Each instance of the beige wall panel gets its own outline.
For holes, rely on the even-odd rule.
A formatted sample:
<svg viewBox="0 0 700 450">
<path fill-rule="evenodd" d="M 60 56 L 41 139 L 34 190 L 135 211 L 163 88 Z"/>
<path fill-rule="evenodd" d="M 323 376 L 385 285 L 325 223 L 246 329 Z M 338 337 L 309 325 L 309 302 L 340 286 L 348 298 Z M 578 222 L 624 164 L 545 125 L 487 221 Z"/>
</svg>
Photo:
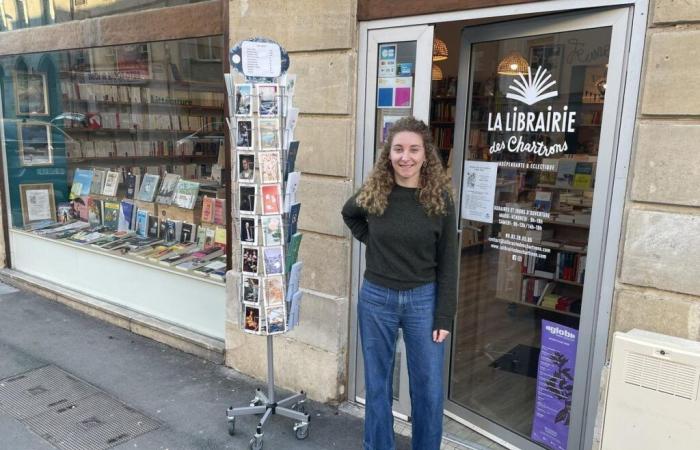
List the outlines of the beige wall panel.
<svg viewBox="0 0 700 450">
<path fill-rule="evenodd" d="M 696 0 L 654 0 L 653 23 L 672 23 L 679 22 L 700 21 L 700 1 Z"/>
<path fill-rule="evenodd" d="M 622 261 L 621 280 L 625 283 L 700 296 L 700 222 L 700 215 L 695 215 L 639 210 L 631 210 L 629 214 Z"/>
<path fill-rule="evenodd" d="M 335 176 L 347 178 L 352 176 L 354 149 L 354 121 L 350 118 L 326 117 L 303 117 L 299 119 L 295 133 L 295 139 L 300 140 L 300 147 L 296 162 L 296 168 L 304 173 Z"/>
<path fill-rule="evenodd" d="M 632 189 L 632 199 L 638 201 L 654 202 L 681 205 L 700 206 L 700 164 L 689 164 L 689 162 L 699 161 L 697 148 L 689 143 L 700 142 L 700 125 L 696 124 L 646 121 L 639 124 L 638 130 Z"/>
<path fill-rule="evenodd" d="M 354 101 L 352 94 L 355 81 L 355 56 L 352 51 L 345 52 L 333 52 L 299 53 L 290 55 L 291 62 L 289 72 L 297 74 L 297 81 L 295 89 L 294 105 L 300 108 L 300 112 L 308 114 L 352 114 Z"/>
<path fill-rule="evenodd" d="M 327 352 L 294 340 L 282 335 L 274 339 L 274 349 L 275 385 L 294 391 L 305 390 L 310 398 L 321 402 L 338 401 L 344 396 L 345 374 L 345 356 Z M 266 337 L 243 333 L 237 326 L 227 323 L 226 330 L 226 364 L 236 370 L 262 380 L 267 380 Z"/>
<path fill-rule="evenodd" d="M 346 353 L 347 349 L 348 321 L 349 302 L 347 298 L 327 296 L 317 292 L 305 290 L 303 294 L 302 305 L 300 309 L 300 320 L 298 326 L 286 335 L 295 340 L 331 353 L 342 355 Z"/>
<path fill-rule="evenodd" d="M 307 289 L 318 291 L 331 296 L 344 297 L 348 296 L 350 245 L 349 239 L 329 237 L 308 232 L 303 237 L 300 250 L 299 260 L 305 262 L 302 272 L 301 287 Z"/>
<path fill-rule="evenodd" d="M 649 289 L 641 290 L 628 290 L 624 289 L 617 293 L 613 327 L 613 331 L 627 331 L 636 328 L 668 335 L 695 340 L 700 339 L 700 298 Z"/>
<path fill-rule="evenodd" d="M 348 180 L 302 176 L 297 195 L 302 205 L 299 221 L 299 228 L 310 231 L 337 236 L 347 236 L 348 232 L 342 219 L 341 210 L 345 202 L 352 192 L 352 184 Z"/>
<path fill-rule="evenodd" d="M 263 36 L 276 40 L 288 51 L 301 51 L 331 49 L 347 49 L 354 48 L 356 20 L 356 0 L 269 0 L 265 1 L 251 0 L 232 0 L 229 5 L 231 42 L 234 43 L 240 40 L 256 36 Z"/>
<path fill-rule="evenodd" d="M 698 80 L 696 65 L 689 62 L 696 61 L 700 58 L 700 31 L 694 30 L 655 32 L 650 34 L 646 66 L 642 103 L 642 114 L 648 114 L 695 115 L 700 113 L 700 90 L 691 88 L 696 85 Z"/>
</svg>

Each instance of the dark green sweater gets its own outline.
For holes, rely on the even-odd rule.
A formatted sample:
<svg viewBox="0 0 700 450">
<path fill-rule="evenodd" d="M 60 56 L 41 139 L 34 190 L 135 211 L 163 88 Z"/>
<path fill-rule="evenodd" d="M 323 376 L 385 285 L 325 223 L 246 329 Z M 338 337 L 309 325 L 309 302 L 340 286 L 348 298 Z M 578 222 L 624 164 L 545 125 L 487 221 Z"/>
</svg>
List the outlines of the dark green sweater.
<svg viewBox="0 0 700 450">
<path fill-rule="evenodd" d="M 433 322 L 433 329 L 451 330 L 456 307 L 457 253 L 456 223 L 453 201 L 447 201 L 447 214 L 443 216 L 428 216 L 424 209 L 417 200 L 417 188 L 406 188 L 396 185 L 389 196 L 387 208 L 381 216 L 372 215 L 356 204 L 356 194 L 347 201 L 342 210 L 343 219 L 355 238 L 367 245 L 365 278 L 369 281 L 388 288 L 399 290 L 408 290 L 435 281 L 437 282 L 437 302 Z"/>
</svg>

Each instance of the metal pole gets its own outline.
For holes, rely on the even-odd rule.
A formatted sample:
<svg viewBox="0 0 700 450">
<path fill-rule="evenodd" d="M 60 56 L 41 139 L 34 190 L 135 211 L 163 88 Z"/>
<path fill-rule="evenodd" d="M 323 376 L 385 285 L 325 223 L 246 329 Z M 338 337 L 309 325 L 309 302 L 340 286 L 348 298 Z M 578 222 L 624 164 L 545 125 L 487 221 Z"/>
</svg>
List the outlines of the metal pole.
<svg viewBox="0 0 700 450">
<path fill-rule="evenodd" d="M 267 358 L 268 380 L 268 398 L 270 403 L 275 403 L 274 394 L 274 377 L 273 354 L 273 336 L 268 334 L 267 339 Z"/>
</svg>

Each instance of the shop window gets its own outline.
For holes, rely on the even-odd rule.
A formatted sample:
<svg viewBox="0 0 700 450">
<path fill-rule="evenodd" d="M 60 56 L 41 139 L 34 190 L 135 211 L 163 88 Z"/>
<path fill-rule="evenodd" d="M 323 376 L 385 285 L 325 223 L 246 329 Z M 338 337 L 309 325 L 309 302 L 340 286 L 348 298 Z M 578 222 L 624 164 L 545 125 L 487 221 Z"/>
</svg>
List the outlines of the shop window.
<svg viewBox="0 0 700 450">
<path fill-rule="evenodd" d="M 210 51 L 204 72 L 198 51 L 199 39 L 182 40 L 74 50 L 0 58 L 0 73 L 4 132 L 3 145 L 6 161 L 10 227 L 17 232 L 68 244 L 66 252 L 78 252 L 75 246 L 169 268 L 182 269 L 182 273 L 210 278 L 212 267 L 225 270 L 226 220 L 225 189 L 221 176 L 224 164 L 224 87 L 221 62 L 214 61 Z M 206 37 L 210 49 L 223 49 L 222 36 Z"/>
</svg>

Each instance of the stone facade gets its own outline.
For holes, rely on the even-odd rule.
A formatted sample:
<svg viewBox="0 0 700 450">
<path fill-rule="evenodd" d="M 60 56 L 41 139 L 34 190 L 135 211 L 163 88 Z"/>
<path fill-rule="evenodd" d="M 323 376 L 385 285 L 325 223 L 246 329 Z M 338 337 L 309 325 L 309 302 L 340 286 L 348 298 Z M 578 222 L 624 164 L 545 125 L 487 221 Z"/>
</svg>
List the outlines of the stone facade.
<svg viewBox="0 0 700 450">
<path fill-rule="evenodd" d="M 350 249 L 350 241 L 338 211 L 352 191 L 352 165 L 354 150 L 354 123 L 357 47 L 356 0 L 301 0 L 293 2 L 278 0 L 259 2 L 247 0 L 229 1 L 230 45 L 253 36 L 263 35 L 280 43 L 290 54 L 291 66 L 288 72 L 298 74 L 294 102 L 301 110 L 296 135 L 301 142 L 297 164 L 302 173 L 299 196 L 302 206 L 298 227 L 304 233 L 299 258 L 305 263 L 300 287 L 304 290 L 299 328 L 275 339 L 274 359 L 276 368 L 275 380 L 277 385 L 293 390 L 303 389 L 314 399 L 334 402 L 344 398 L 347 381 Z M 244 373 L 263 379 L 267 376 L 265 344 L 267 339 L 242 333 L 238 324 L 235 309 L 229 308 L 226 326 L 226 364 Z M 229 303 L 236 303 L 237 292 L 229 292 Z"/>
</svg>

